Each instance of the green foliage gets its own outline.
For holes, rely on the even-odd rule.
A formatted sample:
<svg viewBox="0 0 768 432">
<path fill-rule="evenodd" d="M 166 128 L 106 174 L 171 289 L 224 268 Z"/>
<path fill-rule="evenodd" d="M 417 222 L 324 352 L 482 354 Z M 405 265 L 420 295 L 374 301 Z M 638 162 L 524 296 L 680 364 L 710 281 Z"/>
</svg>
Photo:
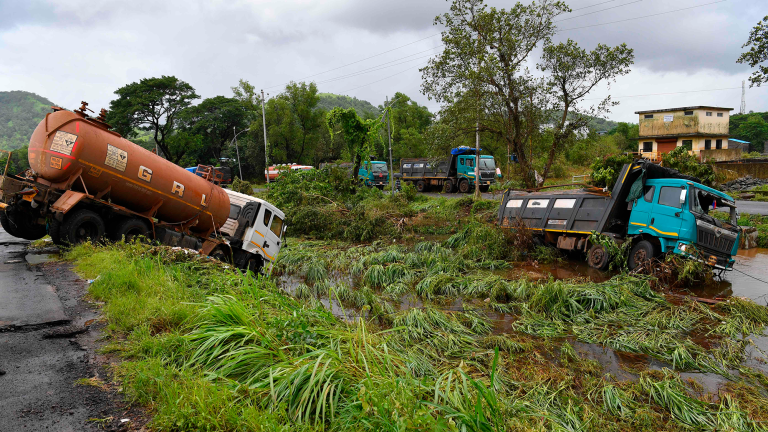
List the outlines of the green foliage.
<svg viewBox="0 0 768 432">
<path fill-rule="evenodd" d="M 0 91 L 0 149 L 13 150 L 28 146 L 32 133 L 39 123 L 51 109 L 53 103 L 46 99 L 33 93 L 22 91 Z"/>
<path fill-rule="evenodd" d="M 10 154 L 11 159 L 7 169 L 8 174 L 19 174 L 30 168 L 28 157 L 28 145 L 24 146 L 12 151 L 11 156 Z M 6 164 L 8 161 L 8 154 L 0 151 L 0 172 L 4 172 L 6 168 Z"/>
<path fill-rule="evenodd" d="M 185 82 L 173 76 L 163 76 L 159 78 L 145 78 L 117 89 L 114 93 L 119 97 L 110 102 L 110 109 L 106 121 L 119 133 L 128 139 L 136 136 L 138 129 L 152 132 L 156 144 L 166 158 L 175 163 L 179 162 L 188 150 L 183 144 L 171 146 L 168 138 L 172 136 L 178 127 L 178 117 L 181 111 L 190 106 L 192 101 L 199 98 L 192 86 Z"/>
<path fill-rule="evenodd" d="M 300 83 L 290 82 L 282 93 L 271 99 L 267 103 L 266 111 L 270 149 L 270 160 L 276 163 L 301 163 L 310 164 L 315 161 L 316 147 L 322 144 L 322 136 L 325 131 L 324 122 L 325 112 L 317 109 L 320 99 L 317 88 L 315 83 Z"/>
<path fill-rule="evenodd" d="M 430 113 L 427 107 L 420 105 L 401 92 L 396 92 L 389 100 L 390 105 L 389 112 L 391 116 L 391 129 L 393 145 L 393 155 L 395 159 L 422 157 L 426 156 L 429 151 L 424 135 L 432 123 L 434 115 Z M 383 105 L 378 108 L 383 112 L 387 108 Z M 384 153 L 378 156 L 386 156 Z"/>
<path fill-rule="evenodd" d="M 748 52 L 742 53 L 736 62 L 748 64 L 751 67 L 758 67 L 749 78 L 751 85 L 759 87 L 762 83 L 768 82 L 768 66 L 764 65 L 768 58 L 768 16 L 765 16 L 751 31 L 747 41 L 741 48 L 750 47 Z"/>
<path fill-rule="evenodd" d="M 326 123 L 329 130 L 333 136 L 333 132 L 337 127 L 346 144 L 348 153 L 352 160 L 353 168 L 352 177 L 356 177 L 362 160 L 370 155 L 376 144 L 381 138 L 377 132 L 382 128 L 382 123 L 377 120 L 371 119 L 362 120 L 353 108 L 346 109 L 335 108 L 326 115 Z"/>
<path fill-rule="evenodd" d="M 702 184 L 709 186 L 715 186 L 718 182 L 718 177 L 711 162 L 705 163 L 700 163 L 695 156 L 689 154 L 685 148 L 681 147 L 677 147 L 672 151 L 662 156 L 662 163 L 665 167 L 674 169 L 684 174 L 690 175 L 699 178 Z"/>
<path fill-rule="evenodd" d="M 249 182 L 242 180 L 236 175 L 231 185 L 231 190 L 248 195 L 253 195 L 253 185 Z"/>
<path fill-rule="evenodd" d="M 221 96 L 204 99 L 200 104 L 186 108 L 178 114 L 183 129 L 190 134 L 200 136 L 202 141 L 201 152 L 186 152 L 192 154 L 198 164 L 204 164 L 218 166 L 224 150 L 232 140 L 236 131 L 244 131 L 248 126 L 248 114 L 243 108 L 242 102 L 238 99 Z"/>
<path fill-rule="evenodd" d="M 375 118 L 380 114 L 379 110 L 373 105 L 367 101 L 344 95 L 340 95 L 329 93 L 318 93 L 319 100 L 317 106 L 318 109 L 328 112 L 335 108 L 349 109 L 352 108 L 362 118 Z"/>
<path fill-rule="evenodd" d="M 764 151 L 763 143 L 768 140 L 768 123 L 761 114 L 749 114 L 738 119 L 738 127 L 731 130 L 732 136 L 739 139 L 750 142 L 750 150 L 760 152 Z"/>
<path fill-rule="evenodd" d="M 626 164 L 630 163 L 634 160 L 631 155 L 611 155 L 597 160 L 590 166 L 591 170 L 591 182 L 598 187 L 606 187 L 610 190 L 617 180 L 622 168 Z"/>
</svg>

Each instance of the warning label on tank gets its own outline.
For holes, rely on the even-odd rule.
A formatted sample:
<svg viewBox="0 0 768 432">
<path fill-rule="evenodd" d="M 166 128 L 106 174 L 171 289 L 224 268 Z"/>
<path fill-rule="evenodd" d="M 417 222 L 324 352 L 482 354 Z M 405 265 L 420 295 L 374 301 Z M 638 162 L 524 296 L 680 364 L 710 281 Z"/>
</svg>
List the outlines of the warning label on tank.
<svg viewBox="0 0 768 432">
<path fill-rule="evenodd" d="M 50 166 L 53 168 L 57 169 L 61 169 L 62 163 L 62 158 L 55 157 L 51 157 L 50 160 Z"/>
<path fill-rule="evenodd" d="M 107 154 L 105 164 L 106 165 L 121 171 L 125 171 L 127 163 L 128 157 L 127 152 L 109 144 L 107 144 Z"/>
<path fill-rule="evenodd" d="M 52 151 L 67 155 L 71 155 L 74 145 L 77 139 L 77 135 L 76 135 L 62 131 L 57 131 L 53 139 L 51 146 Z"/>
</svg>

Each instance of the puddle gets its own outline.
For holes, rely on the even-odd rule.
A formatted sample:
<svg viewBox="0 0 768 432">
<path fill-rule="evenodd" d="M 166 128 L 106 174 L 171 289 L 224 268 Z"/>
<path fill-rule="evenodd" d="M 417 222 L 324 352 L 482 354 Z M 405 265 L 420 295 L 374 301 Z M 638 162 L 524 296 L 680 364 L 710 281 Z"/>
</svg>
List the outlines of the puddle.
<svg viewBox="0 0 768 432">
<path fill-rule="evenodd" d="M 41 254 L 29 253 L 25 255 L 26 262 L 31 265 L 35 265 L 57 260 L 61 257 L 59 253 L 43 253 Z"/>
<path fill-rule="evenodd" d="M 565 259 L 564 261 L 550 264 L 527 264 L 521 265 L 513 263 L 513 269 L 495 271 L 494 273 L 509 279 L 517 279 L 521 277 L 526 277 L 534 281 L 552 278 L 558 280 L 579 278 L 588 279 L 594 282 L 603 282 L 608 280 L 615 275 L 613 272 L 602 272 L 592 268 L 585 262 Z"/>
</svg>

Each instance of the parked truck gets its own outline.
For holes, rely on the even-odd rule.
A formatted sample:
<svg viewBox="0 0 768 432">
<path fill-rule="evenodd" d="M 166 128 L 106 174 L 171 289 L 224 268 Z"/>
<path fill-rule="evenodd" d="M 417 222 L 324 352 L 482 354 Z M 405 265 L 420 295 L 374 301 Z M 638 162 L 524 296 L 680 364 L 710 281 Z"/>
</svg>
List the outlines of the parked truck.
<svg viewBox="0 0 768 432">
<path fill-rule="evenodd" d="M 400 180 L 406 182 L 414 184 L 418 192 L 426 192 L 432 187 L 440 188 L 445 193 L 450 193 L 458 191 L 462 193 L 467 193 L 473 190 L 475 186 L 475 171 L 476 149 L 468 147 L 453 148 L 449 157 L 445 159 L 409 158 L 401 160 Z M 496 182 L 496 168 L 493 156 L 480 154 L 479 159 L 480 191 L 487 192 L 491 184 Z"/>
<path fill-rule="evenodd" d="M 375 187 L 382 189 L 389 184 L 389 175 L 386 162 L 380 161 L 365 161 L 358 170 L 358 179 L 366 186 L 371 187 Z"/>
<path fill-rule="evenodd" d="M 698 179 L 644 160 L 640 160 L 624 166 L 611 192 L 599 189 L 524 192 L 508 190 L 504 194 L 498 215 L 500 225 L 530 230 L 537 240 L 564 250 L 586 252 L 589 266 L 599 269 L 606 269 L 613 258 L 602 242 L 590 242 L 592 233 L 601 234 L 619 244 L 630 242 L 628 268 L 634 269 L 646 261 L 663 254 L 672 253 L 701 261 L 712 267 L 723 271 L 732 269 L 737 251 L 739 234 L 735 201 L 730 196 L 702 184 Z M 729 222 L 723 222 L 708 213 L 713 208 L 729 213 Z"/>
<path fill-rule="evenodd" d="M 8 234 L 33 241 L 49 234 L 55 244 L 75 244 L 87 241 L 130 239 L 143 236 L 163 244 L 194 249 L 240 268 L 256 272 L 271 266 L 278 254 L 286 228 L 283 212 L 267 202 L 250 196 L 223 189 L 215 184 L 215 170 L 211 167 L 192 173 L 123 138 L 105 123 L 105 110 L 97 117 L 87 116 L 85 102 L 80 109 L 73 112 L 56 107 L 39 124 L 31 136 L 28 157 L 31 169 L 18 175 L 9 175 L 6 171 L 0 180 L 0 222 Z"/>
</svg>

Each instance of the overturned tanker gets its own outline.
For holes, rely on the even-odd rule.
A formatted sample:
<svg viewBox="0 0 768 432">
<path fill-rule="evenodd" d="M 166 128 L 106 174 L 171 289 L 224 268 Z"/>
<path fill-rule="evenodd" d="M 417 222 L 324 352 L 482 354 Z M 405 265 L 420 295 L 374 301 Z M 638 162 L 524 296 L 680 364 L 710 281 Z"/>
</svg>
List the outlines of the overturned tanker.
<svg viewBox="0 0 768 432">
<path fill-rule="evenodd" d="M 508 227 L 519 226 L 532 232 L 538 240 L 564 250 L 585 252 L 590 266 L 600 269 L 607 268 L 612 258 L 603 243 L 589 241 L 593 233 L 602 234 L 619 244 L 631 242 L 627 265 L 633 269 L 650 259 L 668 253 L 673 253 L 701 261 L 719 270 L 731 270 L 738 247 L 739 232 L 735 201 L 730 196 L 701 184 L 698 179 L 644 160 L 640 160 L 624 166 L 610 194 L 601 189 L 543 191 L 529 192 L 508 190 L 504 194 L 498 215 L 500 225 Z M 712 208 L 729 212 L 729 222 L 723 222 L 708 214 Z"/>
<path fill-rule="evenodd" d="M 275 260 L 285 229 L 283 213 L 265 201 L 224 189 L 213 183 L 216 177 L 212 167 L 208 176 L 196 175 L 123 138 L 105 123 L 105 110 L 96 118 L 86 115 L 87 106 L 85 102 L 79 110 L 69 111 L 56 107 L 40 123 L 31 136 L 28 155 L 31 170 L 17 175 L 3 174 L 0 185 L 0 224 L 12 236 L 34 240 L 49 234 L 56 244 L 72 244 L 109 238 L 113 240 L 143 236 L 165 244 L 191 248 L 232 263 L 239 267 L 256 271 Z"/>
</svg>

